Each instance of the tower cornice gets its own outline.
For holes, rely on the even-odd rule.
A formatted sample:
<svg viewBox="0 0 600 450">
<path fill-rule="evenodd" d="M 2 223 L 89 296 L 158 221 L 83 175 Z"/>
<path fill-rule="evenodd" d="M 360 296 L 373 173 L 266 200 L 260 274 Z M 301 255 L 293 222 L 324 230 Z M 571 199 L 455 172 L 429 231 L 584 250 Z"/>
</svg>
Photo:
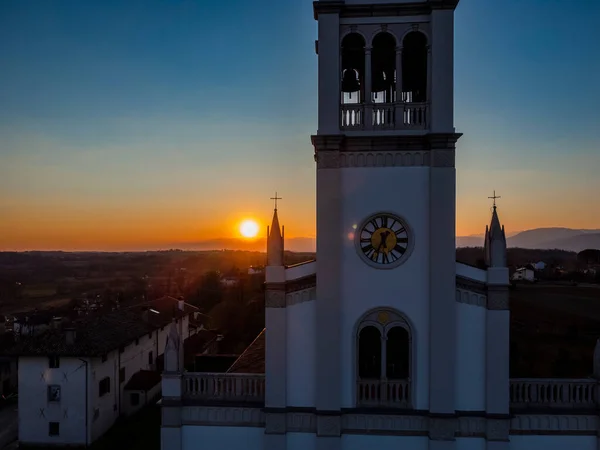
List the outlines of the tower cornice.
<svg viewBox="0 0 600 450">
<path fill-rule="evenodd" d="M 342 152 L 365 151 L 405 151 L 428 150 L 442 150 L 446 149 L 451 150 L 455 149 L 455 144 L 462 135 L 462 133 L 431 133 L 422 135 L 390 135 L 368 136 L 326 135 L 312 135 L 311 140 L 316 152 L 325 151 L 338 151 Z"/>
<path fill-rule="evenodd" d="M 460 0 L 430 0 L 426 2 L 393 3 L 377 4 L 346 4 L 345 1 L 333 0 L 321 1 L 313 1 L 314 20 L 318 20 L 319 14 L 337 14 L 341 17 L 385 17 L 419 15 L 428 15 L 434 10 L 444 9 L 447 10 L 454 10 L 457 6 Z"/>
<path fill-rule="evenodd" d="M 327 169 L 345 167 L 397 167 L 414 166 L 437 167 L 455 167 L 455 144 L 462 134 L 458 133 L 440 133 L 418 136 L 372 136 L 316 135 L 311 137 L 315 150 L 315 159 L 318 169 Z"/>
</svg>

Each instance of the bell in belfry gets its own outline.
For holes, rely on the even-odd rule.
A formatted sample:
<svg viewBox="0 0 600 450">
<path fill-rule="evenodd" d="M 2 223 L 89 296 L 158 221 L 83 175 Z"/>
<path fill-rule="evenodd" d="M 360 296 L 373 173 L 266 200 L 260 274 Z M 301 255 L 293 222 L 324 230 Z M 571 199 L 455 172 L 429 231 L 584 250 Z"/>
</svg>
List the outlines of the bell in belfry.
<svg viewBox="0 0 600 450">
<path fill-rule="evenodd" d="M 392 77 L 387 74 L 385 70 L 379 70 L 373 73 L 372 90 L 375 93 L 387 91 L 391 86 L 391 81 Z"/>
<path fill-rule="evenodd" d="M 358 73 L 355 69 L 347 69 L 343 71 L 342 86 L 341 91 L 350 93 L 360 91 L 360 85 Z"/>
</svg>

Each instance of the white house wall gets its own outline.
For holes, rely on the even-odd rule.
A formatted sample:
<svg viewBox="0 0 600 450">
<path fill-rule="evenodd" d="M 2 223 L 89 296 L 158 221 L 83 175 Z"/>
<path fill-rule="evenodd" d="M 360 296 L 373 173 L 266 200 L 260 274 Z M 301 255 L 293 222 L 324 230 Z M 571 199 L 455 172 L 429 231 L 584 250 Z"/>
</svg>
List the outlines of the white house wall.
<svg viewBox="0 0 600 450">
<path fill-rule="evenodd" d="M 456 409 L 460 411 L 485 411 L 485 386 L 486 374 L 485 370 L 486 334 L 486 308 L 475 303 L 483 297 L 479 294 L 462 290 L 456 290 L 457 300 L 456 308 L 457 322 L 456 331 L 457 335 L 456 346 L 456 362 L 455 366 L 456 372 L 455 382 L 456 386 Z"/>
<path fill-rule="evenodd" d="M 347 168 L 342 170 L 341 199 L 352 199 L 342 203 L 342 216 L 343 232 L 347 237 L 343 244 L 341 278 L 344 282 L 341 287 L 341 323 L 342 407 L 354 407 L 356 326 L 360 317 L 370 309 L 378 307 L 391 307 L 406 315 L 414 327 L 412 339 L 416 344 L 416 353 L 413 359 L 413 379 L 417 381 L 415 391 L 415 409 L 429 409 L 429 279 L 429 167 L 400 167 L 368 168 Z M 412 253 L 403 265 L 394 270 L 378 270 L 366 265 L 358 255 L 352 234 L 355 230 L 352 226 L 359 225 L 366 218 L 378 212 L 390 212 L 403 218 L 412 230 L 411 236 L 415 243 Z M 383 189 L 388 178 L 396 179 L 394 191 Z"/>
<path fill-rule="evenodd" d="M 287 406 L 315 406 L 315 362 L 316 343 L 315 338 L 316 334 L 315 321 L 315 287 L 295 292 L 286 295 L 287 341 L 286 355 L 287 359 Z"/>
<path fill-rule="evenodd" d="M 148 334 L 141 336 L 138 343 L 133 342 L 124 347 L 123 354 L 117 349 L 107 354 L 105 363 L 101 357 L 84 358 L 88 363 L 88 385 L 86 389 L 86 364 L 78 357 L 60 357 L 60 368 L 50 370 L 48 357 L 19 357 L 19 440 L 24 443 L 41 444 L 86 444 L 86 427 L 85 394 L 87 390 L 88 396 L 88 423 L 89 443 L 93 442 L 105 433 L 114 423 L 119 416 L 124 395 L 124 387 L 131 376 L 140 370 L 152 370 L 156 362 L 156 357 L 164 352 L 166 342 L 167 326 L 161 332 L 153 331 L 150 338 Z M 61 385 L 61 401 L 55 404 L 47 401 L 47 393 L 48 385 Z M 99 397 L 99 382 L 106 377 L 110 377 L 110 392 Z M 60 436 L 49 437 L 48 422 L 60 422 Z M 185 337 L 189 336 L 189 317 L 184 317 L 183 332 Z M 119 384 L 119 370 L 125 367 L 125 379 Z M 148 352 L 153 354 L 153 365 L 148 364 Z M 44 409 L 44 416 L 39 412 Z"/>
<path fill-rule="evenodd" d="M 86 390 L 86 366 L 83 361 L 73 358 L 61 358 L 59 368 L 50 369 L 48 357 L 22 357 L 19 361 L 19 395 L 18 402 L 19 424 L 19 442 L 31 444 L 77 444 L 84 445 L 86 441 L 86 418 L 85 414 Z M 49 385 L 61 385 L 61 395 L 60 402 L 48 402 L 47 394 Z M 60 435 L 49 437 L 49 422 L 60 422 Z"/>
<path fill-rule="evenodd" d="M 123 353 L 119 355 L 120 363 L 120 367 L 125 369 L 125 378 L 120 385 L 121 394 L 122 393 L 126 384 L 134 374 L 141 370 L 151 370 L 151 366 L 149 363 L 149 353 L 152 352 L 153 360 L 152 366 L 154 365 L 158 351 L 160 351 L 160 346 L 157 345 L 156 332 L 153 332 L 151 338 L 149 335 L 145 335 L 139 338 L 137 346 L 134 341 L 130 345 L 126 346 Z"/>
<path fill-rule="evenodd" d="M 91 376 L 89 382 L 90 404 L 91 438 L 91 443 L 101 436 L 113 425 L 119 414 L 118 407 L 120 397 L 118 379 L 119 370 L 118 363 L 118 350 L 108 353 L 106 362 L 102 362 L 101 358 L 94 358 L 91 368 Z M 110 392 L 100 397 L 99 386 L 99 382 L 106 377 L 110 378 Z"/>
<path fill-rule="evenodd" d="M 255 450 L 264 450 L 264 429 L 255 427 L 233 427 L 205 426 L 183 426 L 181 437 L 182 443 L 181 450 L 197 450 L 200 448 L 209 448 L 212 450 L 230 450 L 234 449 Z"/>
<path fill-rule="evenodd" d="M 125 390 L 122 399 L 122 413 L 128 416 L 133 414 L 151 403 L 156 401 L 160 393 L 162 384 L 158 383 L 148 391 L 134 390 Z M 139 405 L 132 405 L 131 400 L 131 394 L 139 394 Z"/>
</svg>

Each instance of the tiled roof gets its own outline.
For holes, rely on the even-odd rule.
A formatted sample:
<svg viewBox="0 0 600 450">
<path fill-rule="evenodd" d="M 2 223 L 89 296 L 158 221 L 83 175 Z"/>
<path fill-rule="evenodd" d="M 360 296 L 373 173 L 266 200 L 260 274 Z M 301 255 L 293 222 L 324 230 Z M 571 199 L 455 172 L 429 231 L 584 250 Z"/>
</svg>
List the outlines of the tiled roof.
<svg viewBox="0 0 600 450">
<path fill-rule="evenodd" d="M 132 376 L 126 384 L 124 388 L 125 390 L 148 391 L 161 382 L 161 375 L 158 371 L 140 370 Z"/>
<path fill-rule="evenodd" d="M 187 357 L 188 355 L 193 359 L 194 355 L 202 353 L 210 342 L 217 338 L 217 334 L 211 330 L 202 329 L 195 334 L 191 336 L 184 341 L 184 353 Z"/>
<path fill-rule="evenodd" d="M 107 314 L 86 318 L 72 323 L 72 327 L 75 331 L 75 341 L 68 346 L 65 335 L 65 329 L 51 329 L 35 337 L 24 339 L 16 344 L 13 348 L 7 351 L 8 354 L 23 356 L 47 355 L 68 356 L 100 356 L 126 345 L 160 327 L 165 325 L 165 319 L 149 315 L 148 321 L 144 321 L 139 313 L 131 310 L 119 310 Z"/>
<path fill-rule="evenodd" d="M 168 314 L 172 316 L 174 312 L 177 315 L 187 314 L 191 314 L 194 310 L 190 305 L 184 302 L 183 304 L 184 308 L 183 311 L 179 310 L 179 301 L 182 300 L 171 296 L 164 296 L 157 299 L 148 302 L 147 304 L 149 307 L 158 311 L 162 314 Z"/>
<path fill-rule="evenodd" d="M 195 357 L 192 370 L 190 371 L 197 372 L 222 373 L 226 373 L 233 363 L 238 359 L 238 355 L 199 355 Z"/>
<path fill-rule="evenodd" d="M 252 373 L 265 374 L 265 354 L 266 332 L 266 328 L 265 328 L 246 349 L 228 370 L 227 373 Z"/>
</svg>

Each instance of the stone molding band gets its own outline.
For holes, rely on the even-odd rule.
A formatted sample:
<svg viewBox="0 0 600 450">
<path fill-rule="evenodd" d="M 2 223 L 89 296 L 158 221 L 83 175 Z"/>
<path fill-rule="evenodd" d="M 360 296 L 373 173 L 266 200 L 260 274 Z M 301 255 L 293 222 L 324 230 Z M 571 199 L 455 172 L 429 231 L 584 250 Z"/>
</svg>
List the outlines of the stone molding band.
<svg viewBox="0 0 600 450">
<path fill-rule="evenodd" d="M 429 15 L 433 10 L 440 9 L 447 9 L 454 10 L 460 0 L 430 0 L 426 2 L 396 3 L 387 4 L 357 5 L 346 5 L 344 1 L 313 1 L 313 7 L 314 19 L 318 20 L 319 14 L 337 14 L 341 17 L 364 17 L 375 16 L 380 17 L 420 15 Z"/>
<path fill-rule="evenodd" d="M 316 275 L 311 275 L 284 283 L 267 283 L 265 294 L 265 307 L 272 308 L 283 308 L 308 301 L 312 301 L 316 299 Z"/>
<path fill-rule="evenodd" d="M 456 301 L 462 303 L 485 308 L 491 310 L 508 310 L 508 293 L 506 288 L 486 288 L 484 284 L 480 284 L 472 281 L 457 277 L 456 286 Z M 271 308 L 283 308 L 305 302 L 316 300 L 316 279 L 311 276 L 299 280 L 293 284 L 288 285 L 283 283 L 275 285 L 271 283 L 267 285 L 265 296 L 265 306 Z"/>
<path fill-rule="evenodd" d="M 339 436 L 343 434 L 372 434 L 406 436 L 427 436 L 433 440 L 453 440 L 458 437 L 484 438 L 489 441 L 507 441 L 510 435 L 583 435 L 596 436 L 600 430 L 600 419 L 597 415 L 559 414 L 537 414 L 493 415 L 477 411 L 467 411 L 444 415 L 431 414 L 426 411 L 417 411 L 396 413 L 392 411 L 375 413 L 353 409 L 325 413 L 316 411 L 312 408 L 270 408 L 231 406 L 184 406 L 180 408 L 168 407 L 169 412 L 163 411 L 163 419 L 170 418 L 163 426 L 173 427 L 184 426 L 244 426 L 265 428 L 265 434 L 284 434 L 288 432 L 315 433 L 319 436 Z M 174 417 L 177 410 L 181 416 L 180 421 Z"/>
<path fill-rule="evenodd" d="M 507 286 L 490 286 L 460 277 L 457 277 L 456 284 L 456 300 L 457 302 L 485 308 L 492 311 L 496 310 L 503 311 L 509 310 L 509 295 Z"/>
<path fill-rule="evenodd" d="M 390 152 L 347 152 L 343 153 L 335 151 L 318 152 L 315 156 L 318 169 L 341 168 L 384 167 L 446 167 L 451 168 L 455 167 L 455 150 L 436 150 L 434 151 L 420 151 L 404 152 L 400 151 Z"/>
<path fill-rule="evenodd" d="M 429 133 L 420 135 L 389 135 L 367 136 L 353 136 L 341 134 L 337 135 L 312 135 L 311 140 L 316 152 L 327 151 L 354 152 L 358 151 L 375 152 L 414 151 L 449 150 L 455 150 L 455 144 L 462 135 L 461 133 Z"/>
<path fill-rule="evenodd" d="M 420 136 L 386 136 L 370 137 L 328 136 L 320 135 L 312 136 L 312 140 L 315 150 L 315 159 L 318 169 L 361 167 L 442 167 L 455 168 L 455 144 L 461 134 L 432 134 Z"/>
<path fill-rule="evenodd" d="M 478 294 L 485 295 L 487 294 L 487 287 L 485 283 L 472 280 L 461 276 L 456 276 L 456 288 L 473 292 Z"/>
<path fill-rule="evenodd" d="M 312 287 L 305 289 L 286 293 L 282 291 L 267 291 L 265 295 L 265 307 L 272 308 L 284 308 L 308 301 L 314 301 L 316 298 L 316 287 Z"/>
<path fill-rule="evenodd" d="M 485 295 L 467 290 L 464 287 L 457 283 L 456 296 L 456 300 L 457 302 L 480 307 L 487 308 L 487 301 Z"/>
</svg>

